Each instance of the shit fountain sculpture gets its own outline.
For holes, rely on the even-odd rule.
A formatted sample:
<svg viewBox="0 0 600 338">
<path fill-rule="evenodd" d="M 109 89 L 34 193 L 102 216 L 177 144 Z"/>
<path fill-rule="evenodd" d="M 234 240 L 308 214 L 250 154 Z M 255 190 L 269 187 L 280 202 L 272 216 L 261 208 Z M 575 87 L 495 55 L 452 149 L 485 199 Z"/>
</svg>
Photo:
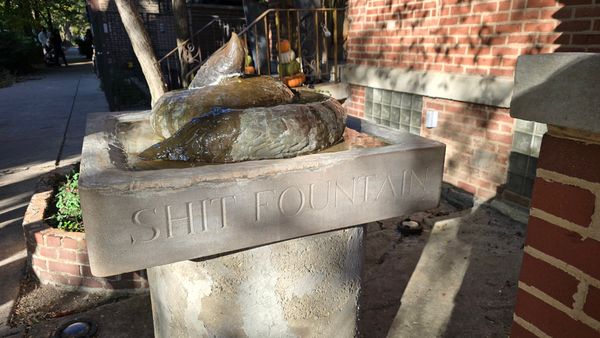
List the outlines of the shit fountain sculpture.
<svg viewBox="0 0 600 338">
<path fill-rule="evenodd" d="M 364 230 L 362 224 L 436 206 L 439 200 L 444 152 L 443 144 L 346 116 L 343 107 L 334 99 L 309 91 L 293 91 L 270 77 L 240 77 L 245 54 L 240 40 L 234 35 L 229 43 L 213 55 L 198 72 L 189 89 L 165 94 L 150 111 L 121 114 L 99 114 L 89 117 L 82 155 L 80 187 L 92 273 L 102 276 L 148 268 L 156 337 L 352 337 L 358 334 L 358 304 L 360 287 Z"/>
</svg>

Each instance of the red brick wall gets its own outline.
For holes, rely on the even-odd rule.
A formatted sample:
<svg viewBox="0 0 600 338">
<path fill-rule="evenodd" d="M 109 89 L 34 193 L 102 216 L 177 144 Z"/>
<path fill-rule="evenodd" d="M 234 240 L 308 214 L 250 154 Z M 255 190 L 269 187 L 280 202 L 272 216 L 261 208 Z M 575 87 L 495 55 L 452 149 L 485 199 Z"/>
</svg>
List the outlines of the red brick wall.
<svg viewBox="0 0 600 338">
<path fill-rule="evenodd" d="M 350 0 L 348 13 L 349 27 L 347 46 L 347 62 L 351 64 L 450 73 L 513 77 L 517 56 L 524 54 L 550 53 L 556 51 L 577 51 L 600 52 L 600 3 L 594 4 L 594 0 L 500 0 L 496 1 L 428 0 L 423 1 L 403 0 Z M 447 154 L 444 180 L 474 194 L 478 199 L 486 200 L 494 196 L 506 179 L 507 161 L 511 145 L 513 123 L 506 110 L 483 106 L 429 98 L 424 99 L 423 117 L 428 107 L 440 111 L 440 126 L 431 130 L 422 129 L 422 135 L 447 143 Z M 351 115 L 364 116 L 364 88 L 352 84 L 346 106 Z M 493 156 L 497 162 L 489 161 Z"/>
<path fill-rule="evenodd" d="M 349 0 L 349 27 L 347 47 L 348 63 L 383 67 L 406 68 L 457 73 L 481 74 L 499 76 L 513 76 L 514 68 L 518 55 L 525 54 L 550 53 L 558 49 L 562 51 L 581 51 L 600 52 L 600 5 L 592 0 L 501 0 L 495 1 L 427 0 L 423 1 L 403 0 Z"/>
<path fill-rule="evenodd" d="M 571 134 L 568 138 L 551 129 L 543 138 L 532 200 L 532 206 L 521 273 L 513 328 L 511 337 L 528 337 L 532 334 L 562 337 L 600 337 L 600 136 L 578 140 Z"/>
<path fill-rule="evenodd" d="M 513 121 L 507 109 L 443 99 L 424 97 L 422 114 L 421 135 L 444 143 L 447 145 L 445 159 L 443 180 L 472 194 L 480 201 L 488 200 L 496 195 L 499 189 L 506 181 L 507 176 L 508 160 L 512 145 Z M 364 117 L 365 87 L 350 84 L 350 96 L 344 104 L 348 113 L 360 117 Z M 425 118 L 427 109 L 433 109 L 438 111 L 438 127 L 430 129 L 425 128 Z"/>
<path fill-rule="evenodd" d="M 42 182 L 37 193 L 33 195 L 24 217 L 23 228 L 27 245 L 28 257 L 28 263 L 32 273 L 36 276 L 41 284 L 49 284 L 73 288 L 121 290 L 126 291 L 145 291 L 148 287 L 148 283 L 145 270 L 106 277 L 96 277 L 91 274 L 86 242 L 84 233 L 69 232 L 49 227 L 44 220 L 44 213 L 52 194 L 52 188 Z"/>
<path fill-rule="evenodd" d="M 424 98 L 423 111 L 423 121 L 421 131 L 422 136 L 443 142 L 447 145 L 444 168 L 444 181 L 475 195 L 478 199 L 486 200 L 496 195 L 497 187 L 505 183 L 509 154 L 511 149 L 513 120 L 506 109 L 441 99 Z M 424 127 L 425 113 L 429 108 L 439 111 L 438 127 L 430 129 Z"/>
</svg>

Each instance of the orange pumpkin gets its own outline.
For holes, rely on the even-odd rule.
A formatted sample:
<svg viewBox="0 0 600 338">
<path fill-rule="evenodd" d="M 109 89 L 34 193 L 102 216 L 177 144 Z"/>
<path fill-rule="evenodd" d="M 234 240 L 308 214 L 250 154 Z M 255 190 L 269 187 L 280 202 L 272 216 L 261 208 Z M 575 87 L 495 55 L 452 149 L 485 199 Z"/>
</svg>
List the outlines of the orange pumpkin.
<svg viewBox="0 0 600 338">
<path fill-rule="evenodd" d="M 289 51 L 290 51 L 291 47 L 290 43 L 288 40 L 284 39 L 279 41 L 279 52 L 281 53 L 285 53 Z"/>
<path fill-rule="evenodd" d="M 301 86 L 304 82 L 305 80 L 305 76 L 302 72 L 293 76 L 285 77 L 282 79 L 285 84 L 290 87 L 297 87 Z"/>
<path fill-rule="evenodd" d="M 250 66 L 245 66 L 244 70 L 244 74 L 253 74 L 255 73 L 255 69 L 254 66 L 248 65 Z"/>
</svg>

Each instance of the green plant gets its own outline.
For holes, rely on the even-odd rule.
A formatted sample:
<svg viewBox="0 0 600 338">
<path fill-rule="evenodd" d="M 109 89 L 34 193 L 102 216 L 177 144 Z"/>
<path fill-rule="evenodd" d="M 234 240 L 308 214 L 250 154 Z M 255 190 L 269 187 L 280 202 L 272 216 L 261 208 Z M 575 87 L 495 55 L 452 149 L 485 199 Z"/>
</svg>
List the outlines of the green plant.
<svg viewBox="0 0 600 338">
<path fill-rule="evenodd" d="M 84 230 L 82 218 L 82 214 L 79 195 L 78 186 L 79 173 L 74 170 L 66 176 L 66 181 L 59 186 L 55 198 L 55 204 L 57 211 L 51 218 L 56 222 L 56 227 L 63 230 L 68 231 L 83 232 Z"/>
<path fill-rule="evenodd" d="M 0 68 L 4 68 L 12 73 L 17 75 L 29 72 L 34 69 L 32 65 L 41 61 L 42 54 L 41 47 L 37 46 L 32 37 L 27 37 L 22 34 L 18 34 L 10 31 L 0 31 Z"/>
<path fill-rule="evenodd" d="M 14 84 L 15 80 L 16 80 L 15 77 L 11 72 L 0 67 L 0 88 L 8 87 Z"/>
</svg>

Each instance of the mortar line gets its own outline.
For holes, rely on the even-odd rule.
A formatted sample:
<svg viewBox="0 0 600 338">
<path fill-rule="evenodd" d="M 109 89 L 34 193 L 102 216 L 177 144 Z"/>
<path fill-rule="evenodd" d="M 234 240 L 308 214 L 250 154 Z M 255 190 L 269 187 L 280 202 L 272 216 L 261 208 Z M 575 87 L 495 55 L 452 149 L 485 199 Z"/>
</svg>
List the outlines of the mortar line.
<svg viewBox="0 0 600 338">
<path fill-rule="evenodd" d="M 75 92 L 74 94 L 72 103 L 68 117 L 63 135 L 59 150 L 55 161 L 55 166 L 59 165 L 67 135 L 74 108 L 75 103 L 78 92 L 81 79 L 81 75 L 78 79 Z"/>
</svg>

